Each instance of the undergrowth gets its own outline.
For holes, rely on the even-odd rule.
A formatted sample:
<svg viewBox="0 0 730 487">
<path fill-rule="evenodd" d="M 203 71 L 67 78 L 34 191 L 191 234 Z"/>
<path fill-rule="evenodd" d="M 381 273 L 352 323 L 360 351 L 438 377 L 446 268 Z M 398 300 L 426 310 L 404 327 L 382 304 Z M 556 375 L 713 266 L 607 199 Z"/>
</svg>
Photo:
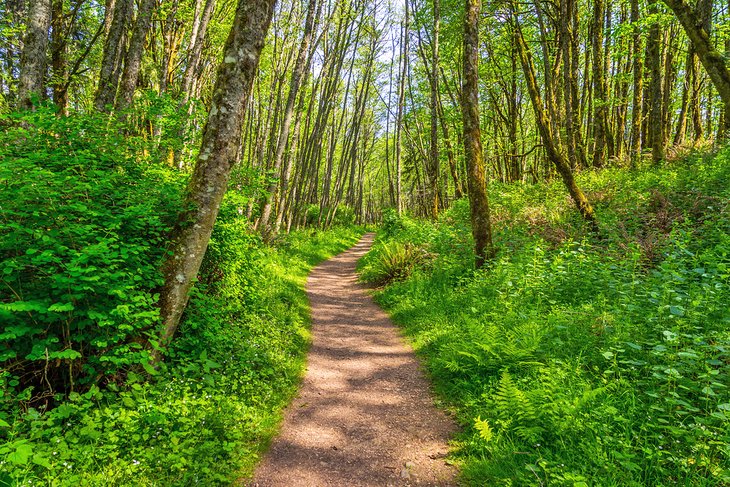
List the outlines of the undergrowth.
<svg viewBox="0 0 730 487">
<path fill-rule="evenodd" d="M 199 278 L 183 321 L 160 370 L 151 369 L 144 342 L 158 330 L 159 314 L 155 304 L 165 240 L 180 207 L 184 175 L 154 161 L 150 141 L 127 136 L 114 122 L 99 116 L 58 117 L 41 113 L 24 115 L 23 123 L 4 118 L 0 147 L 0 353 L 0 485 L 119 486 L 225 485 L 250 474 L 259 453 L 270 439 L 301 374 L 308 341 L 308 307 L 303 283 L 311 266 L 352 245 L 362 232 L 357 228 L 294 232 L 267 246 L 251 231 L 242 211 L 249 202 L 245 191 L 230 191 L 225 198 Z"/>
<path fill-rule="evenodd" d="M 360 263 L 364 275 L 377 282 L 390 272 L 382 258 L 393 245 L 415 245 L 433 258 L 413 265 L 414 271 L 377 292 L 377 299 L 403 328 L 426 363 L 439 394 L 450 404 L 463 428 L 454 457 L 462 464 L 462 480 L 469 485 L 594 485 L 617 486 L 677 485 L 706 486 L 730 485 L 730 208 L 730 149 L 713 156 L 693 157 L 665 166 L 636 171 L 613 169 L 581 175 L 581 182 L 596 205 L 602 235 L 598 239 L 587 233 L 559 184 L 490 186 L 498 257 L 485 269 L 474 272 L 467 202 L 462 200 L 433 223 L 387 214 L 374 249 Z"/>
</svg>

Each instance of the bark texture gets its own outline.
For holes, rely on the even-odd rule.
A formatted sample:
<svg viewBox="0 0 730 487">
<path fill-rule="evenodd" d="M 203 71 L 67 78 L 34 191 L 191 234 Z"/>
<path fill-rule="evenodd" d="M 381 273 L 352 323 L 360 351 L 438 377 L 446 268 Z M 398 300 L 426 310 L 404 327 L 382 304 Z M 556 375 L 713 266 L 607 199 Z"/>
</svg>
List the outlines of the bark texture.
<svg viewBox="0 0 730 487">
<path fill-rule="evenodd" d="M 584 219 L 591 225 L 593 229 L 597 230 L 594 211 L 589 201 L 576 182 L 567 157 L 561 150 L 558 141 L 552 131 L 551 124 L 541 98 L 531 55 L 519 25 L 516 21 L 516 26 L 514 34 L 515 42 L 523 69 L 529 93 L 532 103 L 538 127 L 548 158 L 555 166 L 579 211 Z"/>
<path fill-rule="evenodd" d="M 135 24 L 126 57 L 116 105 L 116 110 L 121 111 L 129 107 L 132 101 L 139 77 L 142 58 L 144 51 L 145 40 L 150 29 L 154 9 L 156 5 L 156 0 L 141 0 Z"/>
<path fill-rule="evenodd" d="M 492 237 L 491 224 L 482 147 L 479 108 L 478 64 L 479 58 L 479 18 L 481 7 L 481 0 L 466 0 L 465 11 L 463 57 L 462 115 L 464 128 L 464 143 L 472 232 L 475 242 L 475 264 L 478 269 L 494 256 Z"/>
<path fill-rule="evenodd" d="M 125 32 L 128 20 L 132 13 L 133 5 L 133 0 L 116 0 L 113 5 L 113 10 L 103 51 L 103 55 L 98 84 L 94 102 L 95 110 L 106 112 L 114 103 L 118 87 L 121 70 L 120 68 L 124 53 L 124 42 Z"/>
<path fill-rule="evenodd" d="M 48 44 L 48 34 L 51 22 L 51 0 L 35 0 L 31 2 L 26 33 L 23 40 L 23 49 L 21 54 L 18 93 L 19 107 L 27 109 L 32 108 L 31 96 L 34 94 L 42 97 L 45 91 L 46 51 Z"/>
<path fill-rule="evenodd" d="M 652 158 L 655 163 L 665 158 L 663 115 L 662 56 L 662 36 L 659 23 L 656 21 L 650 26 L 647 49 L 647 63 L 650 71 L 649 92 L 649 111 L 648 130 L 649 144 L 652 149 Z M 654 14 L 659 13 L 657 0 L 649 0 L 649 13 Z"/>
<path fill-rule="evenodd" d="M 294 114 L 295 104 L 304 73 L 309 67 L 309 47 L 312 42 L 314 21 L 317 4 L 317 0 L 309 0 L 305 26 L 294 69 L 291 76 L 290 86 L 278 139 L 272 168 L 274 175 L 278 176 L 281 170 L 286 146 L 288 141 Z M 266 239 L 269 235 L 271 228 L 269 221 L 271 217 L 273 201 L 278 184 L 278 180 L 274 180 L 267 186 L 267 194 L 262 208 L 260 220 L 261 231 Z"/>
<path fill-rule="evenodd" d="M 724 125 L 721 129 L 722 136 L 726 138 L 730 130 L 730 71 L 722 54 L 712 46 L 707 30 L 703 27 L 703 23 L 690 6 L 683 0 L 664 0 L 665 4 L 673 11 L 692 43 L 695 50 L 720 96 L 724 104 Z"/>
<path fill-rule="evenodd" d="M 430 116 L 431 120 L 430 129 L 430 146 L 429 150 L 431 190 L 432 204 L 431 213 L 434 218 L 438 217 L 439 205 L 439 178 L 440 174 L 439 153 L 438 134 L 439 102 L 439 53 L 440 17 L 440 0 L 434 0 L 433 8 L 434 22 L 433 28 L 432 51 Z"/>
<path fill-rule="evenodd" d="M 174 335 L 205 253 L 228 181 L 240 140 L 242 121 L 246 105 L 258 67 L 260 55 L 273 13 L 275 0 L 239 0 L 233 24 L 223 52 L 223 60 L 219 67 L 210 112 L 203 133 L 202 143 L 193 174 L 188 187 L 184 210 L 180 215 L 171 241 L 170 254 L 163 266 L 165 283 L 160 296 L 160 307 L 163 327 L 160 336 L 160 345 L 163 350 L 167 346 Z M 160 351 L 156 350 L 155 361 L 160 361 Z"/>
</svg>

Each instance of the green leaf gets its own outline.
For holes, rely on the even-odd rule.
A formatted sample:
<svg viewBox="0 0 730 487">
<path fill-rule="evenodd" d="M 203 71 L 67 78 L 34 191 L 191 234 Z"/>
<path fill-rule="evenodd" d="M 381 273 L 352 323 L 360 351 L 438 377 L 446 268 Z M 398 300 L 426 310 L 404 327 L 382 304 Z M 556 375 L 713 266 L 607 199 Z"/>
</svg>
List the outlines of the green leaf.
<svg viewBox="0 0 730 487">
<path fill-rule="evenodd" d="M 680 306 L 671 306 L 670 305 L 669 310 L 672 315 L 680 317 L 684 316 L 685 312 L 684 308 Z"/>
<path fill-rule="evenodd" d="M 23 465 L 27 464 L 29 460 L 33 453 L 33 447 L 26 443 L 24 443 L 17 446 L 15 451 L 11 453 L 6 457 L 8 461 L 17 465 Z"/>
<path fill-rule="evenodd" d="M 55 303 L 48 308 L 48 311 L 59 312 L 66 312 L 71 311 L 75 309 L 72 303 Z"/>
<path fill-rule="evenodd" d="M 12 426 L 7 422 L 1 419 L 0 420 L 0 427 L 4 427 L 8 428 Z"/>
<path fill-rule="evenodd" d="M 142 361 L 141 364 L 145 371 L 150 375 L 154 376 L 158 374 L 158 372 L 150 363 L 146 361 Z"/>
</svg>

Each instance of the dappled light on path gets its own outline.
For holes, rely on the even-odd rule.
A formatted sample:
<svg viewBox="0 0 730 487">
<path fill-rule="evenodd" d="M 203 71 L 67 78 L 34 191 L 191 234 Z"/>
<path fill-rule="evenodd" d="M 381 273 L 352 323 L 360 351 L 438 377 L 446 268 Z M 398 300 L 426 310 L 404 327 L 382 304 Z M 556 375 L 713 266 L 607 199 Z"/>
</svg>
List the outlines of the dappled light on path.
<svg viewBox="0 0 730 487">
<path fill-rule="evenodd" d="M 386 314 L 372 301 L 365 287 L 357 283 L 355 268 L 357 260 L 366 253 L 372 242 L 372 235 L 366 235 L 360 243 L 347 252 L 317 267 L 309 277 L 307 288 L 312 307 L 313 337 L 307 372 L 299 394 L 287 411 L 281 434 L 273 443 L 250 486 L 402 486 L 409 485 L 442 486 L 454 485 L 455 469 L 445 463 L 449 437 L 455 430 L 454 424 L 445 414 L 434 407 L 428 385 L 412 352 Z"/>
</svg>

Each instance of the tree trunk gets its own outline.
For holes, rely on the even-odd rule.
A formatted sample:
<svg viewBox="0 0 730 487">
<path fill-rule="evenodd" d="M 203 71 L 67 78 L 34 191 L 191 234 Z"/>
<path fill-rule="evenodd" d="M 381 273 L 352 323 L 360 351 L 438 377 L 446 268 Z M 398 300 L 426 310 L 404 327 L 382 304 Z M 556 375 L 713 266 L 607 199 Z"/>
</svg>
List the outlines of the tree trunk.
<svg viewBox="0 0 730 487">
<path fill-rule="evenodd" d="M 632 109 L 631 132 L 631 156 L 632 164 L 635 164 L 641 154 L 642 146 L 641 142 L 643 103 L 643 54 L 641 30 L 639 23 L 640 18 L 638 0 L 631 0 L 631 21 L 633 32 L 633 96 Z"/>
<path fill-rule="evenodd" d="M 132 15 L 133 0 L 116 0 L 108 33 L 104 46 L 98 85 L 95 96 L 94 105 L 97 111 L 106 112 L 114 103 L 119 83 L 120 67 L 123 57 L 125 32 L 128 20 Z"/>
<path fill-rule="evenodd" d="M 730 128 L 730 71 L 722 54 L 714 48 L 710 40 L 708 31 L 703 26 L 703 22 L 687 3 L 683 0 L 664 0 L 665 4 L 673 11 L 692 43 L 695 50 L 720 96 L 724 104 L 724 127 L 719 131 L 726 137 Z"/>
<path fill-rule="evenodd" d="M 440 0 L 434 0 L 433 11 L 434 20 L 432 46 L 432 63 L 430 112 L 430 169 L 431 197 L 432 201 L 431 208 L 431 212 L 434 219 L 438 216 L 439 206 L 439 178 L 440 172 L 438 134 L 439 86 L 439 46 L 440 24 Z"/>
<path fill-rule="evenodd" d="M 273 13 L 275 0 L 239 0 L 232 27 L 223 51 L 223 60 L 218 69 L 211 107 L 203 133 L 201 147 L 191 179 L 188 185 L 185 204 L 172 235 L 169 255 L 163 265 L 165 283 L 160 295 L 160 311 L 162 322 L 159 347 L 154 353 L 154 362 L 161 360 L 161 353 L 168 345 L 174 335 L 188 300 L 189 294 L 202 262 L 224 194 L 239 144 L 244 113 L 258 67 L 260 55 Z"/>
<path fill-rule="evenodd" d="M 652 149 L 652 158 L 655 163 L 665 159 L 663 114 L 662 49 L 662 37 L 661 28 L 658 21 L 654 21 L 649 29 L 647 60 L 650 71 L 649 98 L 650 97 L 648 129 L 649 143 Z M 659 14 L 657 0 L 649 0 L 649 14 Z"/>
<path fill-rule="evenodd" d="M 396 191 L 396 211 L 400 215 L 403 209 L 402 192 L 402 167 L 401 155 L 402 149 L 401 144 L 402 122 L 405 100 L 405 91 L 406 78 L 408 71 L 409 12 L 408 1 L 405 1 L 405 17 L 402 29 L 401 51 L 400 58 L 401 70 L 399 78 L 398 100 L 398 104 L 395 125 L 395 145 L 394 149 L 395 153 Z"/>
<path fill-rule="evenodd" d="M 585 195 L 575 181 L 574 177 L 567 158 L 560 149 L 559 144 L 551 130 L 551 124 L 541 98 L 532 58 L 518 22 L 515 20 L 515 44 L 518 50 L 526 81 L 535 114 L 537 124 L 548 158 L 555 166 L 583 218 L 590 224 L 593 230 L 597 231 L 597 226 L 593 208 Z"/>
<path fill-rule="evenodd" d="M 139 77 L 139 74 L 146 38 L 151 25 L 152 16 L 154 9 L 157 4 L 157 0 L 141 0 L 139 7 L 135 24 L 130 41 L 129 47 L 127 51 L 123 72 L 116 104 L 116 111 L 123 111 L 131 105 Z"/>
<path fill-rule="evenodd" d="M 477 269 L 481 267 L 494 256 L 495 252 L 492 241 L 491 223 L 484 167 L 480 126 L 478 73 L 479 55 L 479 20 L 482 0 L 466 0 L 465 11 L 463 50 L 463 77 L 461 105 L 464 129 L 464 143 L 467 172 L 468 193 L 473 237 L 475 242 L 475 265 Z"/>
<path fill-rule="evenodd" d="M 289 137 L 294 112 L 295 104 L 304 72 L 309 68 L 309 47 L 312 40 L 315 15 L 317 4 L 317 0 L 309 0 L 304 30 L 293 72 L 291 76 L 289 91 L 279 134 L 272 167 L 274 175 L 278 177 L 281 169 L 284 153 Z M 260 223 L 261 231 L 266 239 L 269 235 L 271 228 L 269 224 L 272 208 L 272 204 L 278 184 L 278 180 L 273 180 L 268 186 L 264 204 L 261 211 Z"/>
<path fill-rule="evenodd" d="M 197 72 L 209 22 L 215 9 L 216 0 L 206 0 L 202 13 L 196 20 L 194 35 L 191 38 L 190 50 L 188 56 L 186 67 L 182 83 L 182 103 L 187 104 L 191 99 L 195 82 L 195 76 Z"/>
<path fill-rule="evenodd" d="M 64 20 L 65 9 L 63 0 L 52 0 L 52 18 L 51 25 L 52 29 L 51 40 L 51 67 L 52 71 L 51 82 L 51 87 L 53 91 L 53 100 L 59 114 L 64 115 L 68 115 L 68 95 L 67 84 L 68 78 L 66 24 Z"/>
<path fill-rule="evenodd" d="M 603 0 L 594 0 L 592 46 L 593 56 L 593 80 L 594 102 L 594 149 L 592 165 L 597 168 L 603 167 L 606 159 L 608 116 L 607 95 L 605 74 L 604 50 L 603 43 L 604 39 L 603 32 L 605 13 Z"/>
<path fill-rule="evenodd" d="M 18 93 L 18 104 L 20 108 L 27 109 L 32 108 L 32 96 L 35 95 L 43 98 L 45 94 L 46 54 L 48 43 L 48 34 L 51 22 L 51 0 L 35 0 L 31 2 L 26 32 L 23 41 L 23 48 L 20 61 L 20 69 Z"/>
<path fill-rule="evenodd" d="M 682 145 L 686 139 L 687 120 L 687 116 L 689 109 L 689 105 L 690 95 L 692 91 L 694 80 L 694 70 L 695 58 L 694 53 L 690 50 L 686 55 L 685 74 L 682 86 L 682 96 L 675 134 L 673 141 L 673 145 L 678 146 Z"/>
</svg>

